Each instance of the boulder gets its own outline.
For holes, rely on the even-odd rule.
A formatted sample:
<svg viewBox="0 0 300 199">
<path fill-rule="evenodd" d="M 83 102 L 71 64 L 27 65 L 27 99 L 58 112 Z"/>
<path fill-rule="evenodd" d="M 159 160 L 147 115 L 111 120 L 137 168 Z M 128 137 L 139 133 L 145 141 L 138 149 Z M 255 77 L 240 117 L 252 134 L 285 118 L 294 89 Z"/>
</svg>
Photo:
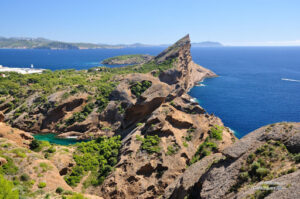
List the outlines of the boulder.
<svg viewBox="0 0 300 199">
<path fill-rule="evenodd" d="M 297 133 L 290 137 L 290 138 L 286 143 L 286 147 L 287 145 L 288 150 L 294 153 L 300 153 L 300 131 L 297 131 Z"/>
<path fill-rule="evenodd" d="M 1 166 L 7 163 L 7 160 L 4 158 L 0 157 L 0 166 Z"/>
</svg>

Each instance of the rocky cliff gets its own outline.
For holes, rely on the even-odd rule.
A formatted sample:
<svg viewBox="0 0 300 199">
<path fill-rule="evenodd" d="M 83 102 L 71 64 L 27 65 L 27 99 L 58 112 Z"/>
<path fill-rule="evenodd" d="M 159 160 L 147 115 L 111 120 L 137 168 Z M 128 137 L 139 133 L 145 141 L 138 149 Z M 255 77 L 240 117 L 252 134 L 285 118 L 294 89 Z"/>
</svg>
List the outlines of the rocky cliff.
<svg viewBox="0 0 300 199">
<path fill-rule="evenodd" d="M 209 139 L 213 127 L 217 126 L 221 128 L 222 139 L 215 141 L 216 149 L 212 152 L 216 154 L 235 141 L 235 137 L 229 129 L 224 127 L 220 119 L 212 115 L 207 114 L 204 109 L 190 99 L 192 98 L 185 93 L 197 82 L 209 77 L 215 77 L 214 73 L 195 64 L 191 60 L 189 36 L 186 36 L 154 58 L 156 64 L 164 63 L 169 60 L 174 60 L 174 67 L 159 73 L 158 78 L 150 74 L 135 74 L 127 75 L 117 88 L 113 93 L 113 99 L 108 106 L 112 111 L 116 105 L 116 101 L 121 99 L 123 104 L 126 108 L 123 118 L 119 116 L 122 129 L 121 134 L 123 136 L 120 160 L 111 175 L 107 177 L 101 187 L 89 187 L 88 192 L 108 198 L 156 198 L 164 194 L 164 189 L 186 170 L 187 165 L 190 163 L 199 145 Z M 131 82 L 141 82 L 146 81 L 152 82 L 151 86 L 137 98 L 131 92 Z M 112 114 L 106 120 L 111 121 L 118 116 Z"/>
</svg>

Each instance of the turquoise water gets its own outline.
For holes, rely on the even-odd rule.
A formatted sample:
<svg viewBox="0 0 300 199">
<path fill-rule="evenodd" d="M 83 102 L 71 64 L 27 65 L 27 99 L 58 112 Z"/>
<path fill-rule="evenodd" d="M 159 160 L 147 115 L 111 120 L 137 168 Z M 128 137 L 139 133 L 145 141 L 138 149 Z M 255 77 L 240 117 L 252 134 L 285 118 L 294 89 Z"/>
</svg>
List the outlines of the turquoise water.
<svg viewBox="0 0 300 199">
<path fill-rule="evenodd" d="M 66 139 L 58 138 L 57 139 L 56 134 L 48 133 L 50 134 L 38 134 L 34 135 L 34 138 L 38 140 L 47 141 L 48 141 L 53 144 L 65 145 L 69 145 L 79 143 L 77 142 L 82 142 L 82 140 L 70 139 Z"/>
</svg>

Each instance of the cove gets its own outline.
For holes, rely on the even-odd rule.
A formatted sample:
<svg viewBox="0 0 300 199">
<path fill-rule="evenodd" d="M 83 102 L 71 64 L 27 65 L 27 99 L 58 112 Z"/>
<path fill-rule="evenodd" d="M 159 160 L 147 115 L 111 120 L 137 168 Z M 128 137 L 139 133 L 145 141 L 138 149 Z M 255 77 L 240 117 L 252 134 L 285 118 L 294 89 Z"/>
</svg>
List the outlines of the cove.
<svg viewBox="0 0 300 199">
<path fill-rule="evenodd" d="M 60 138 L 56 137 L 57 135 L 58 134 L 49 133 L 47 134 L 38 134 L 34 135 L 34 137 L 36 140 L 47 141 L 51 143 L 51 144 L 66 145 L 70 145 L 75 144 L 79 142 L 83 142 L 83 140 L 78 140 L 70 138 Z"/>
</svg>

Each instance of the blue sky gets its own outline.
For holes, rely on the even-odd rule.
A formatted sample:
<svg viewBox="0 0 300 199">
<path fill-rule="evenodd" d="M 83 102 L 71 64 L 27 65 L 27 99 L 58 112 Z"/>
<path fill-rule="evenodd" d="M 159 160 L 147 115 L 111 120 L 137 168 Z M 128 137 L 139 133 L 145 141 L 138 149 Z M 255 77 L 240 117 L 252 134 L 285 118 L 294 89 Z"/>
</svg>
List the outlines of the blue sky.
<svg viewBox="0 0 300 199">
<path fill-rule="evenodd" d="M 126 43 L 167 44 L 175 41 L 189 32 L 193 42 L 208 41 L 218 41 L 230 45 L 300 45 L 300 0 L 104 0 L 1 0 L 0 5 L 1 16 L 0 21 L 0 36 L 11 37 L 43 37 L 51 39 L 72 42 L 80 42 L 107 43 L 111 44 Z"/>
</svg>

